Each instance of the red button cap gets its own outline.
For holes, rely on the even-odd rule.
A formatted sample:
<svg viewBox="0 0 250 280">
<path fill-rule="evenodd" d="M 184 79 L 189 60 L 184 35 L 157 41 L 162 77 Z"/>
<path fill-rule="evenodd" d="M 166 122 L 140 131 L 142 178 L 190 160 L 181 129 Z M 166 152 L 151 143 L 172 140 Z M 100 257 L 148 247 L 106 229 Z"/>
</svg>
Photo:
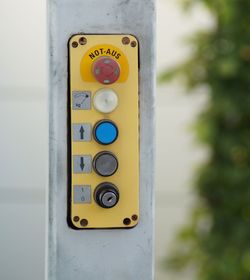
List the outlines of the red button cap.
<svg viewBox="0 0 250 280">
<path fill-rule="evenodd" d="M 93 72 L 93 74 L 97 81 L 103 84 L 112 84 L 117 81 L 120 75 L 120 68 L 118 63 L 113 59 L 109 57 L 100 57 L 94 62 L 92 70 Z"/>
</svg>

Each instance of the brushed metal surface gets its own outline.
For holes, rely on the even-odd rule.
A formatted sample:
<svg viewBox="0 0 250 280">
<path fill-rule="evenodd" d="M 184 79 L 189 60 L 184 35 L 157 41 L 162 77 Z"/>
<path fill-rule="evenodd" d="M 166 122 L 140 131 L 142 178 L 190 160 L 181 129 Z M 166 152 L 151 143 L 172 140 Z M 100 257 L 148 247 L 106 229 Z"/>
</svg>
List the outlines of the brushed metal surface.
<svg viewBox="0 0 250 280">
<path fill-rule="evenodd" d="M 95 280 L 99 279 L 106 280 L 153 280 L 154 200 L 154 132 L 155 128 L 154 119 L 155 67 L 155 5 L 154 0 L 57 0 L 48 0 L 49 58 L 49 175 L 47 229 L 47 265 L 46 272 L 48 280 Z M 137 227 L 129 230 L 91 230 L 79 231 L 69 228 L 66 220 L 67 214 L 67 190 L 68 186 L 67 171 L 67 64 L 68 55 L 67 50 L 67 42 L 70 36 L 77 33 L 129 33 L 135 35 L 140 43 L 140 136 L 140 207 L 141 219 Z"/>
</svg>

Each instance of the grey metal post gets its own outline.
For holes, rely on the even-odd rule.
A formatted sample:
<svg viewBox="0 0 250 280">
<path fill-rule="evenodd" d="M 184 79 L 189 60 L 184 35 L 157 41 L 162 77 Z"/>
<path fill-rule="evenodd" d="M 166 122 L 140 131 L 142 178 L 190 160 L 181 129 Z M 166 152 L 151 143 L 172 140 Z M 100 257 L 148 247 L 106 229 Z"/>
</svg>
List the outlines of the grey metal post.
<svg viewBox="0 0 250 280">
<path fill-rule="evenodd" d="M 124 280 L 153 280 L 153 275 L 154 189 L 154 103 L 155 81 L 155 5 L 154 0 L 48 0 L 49 58 L 49 176 L 48 209 L 47 268 L 47 280 L 54 280 Z M 141 217 L 138 226 L 132 229 L 96 230 L 74 230 L 68 227 L 66 219 L 67 213 L 67 81 L 67 42 L 70 36 L 77 33 L 97 34 L 102 33 L 118 33 L 133 34 L 139 39 L 140 45 L 140 213 Z"/>
</svg>

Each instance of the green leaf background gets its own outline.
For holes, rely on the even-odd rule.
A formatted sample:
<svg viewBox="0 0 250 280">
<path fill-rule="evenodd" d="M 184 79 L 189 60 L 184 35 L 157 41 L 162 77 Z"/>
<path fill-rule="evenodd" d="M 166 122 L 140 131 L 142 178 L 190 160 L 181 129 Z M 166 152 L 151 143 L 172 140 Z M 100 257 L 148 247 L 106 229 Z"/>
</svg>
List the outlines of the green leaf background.
<svg viewBox="0 0 250 280">
<path fill-rule="evenodd" d="M 210 150 L 209 160 L 197 171 L 194 189 L 198 197 L 197 202 L 193 209 L 188 222 L 179 232 L 172 250 L 166 262 L 168 267 L 177 272 L 190 268 L 195 268 L 197 280 L 250 280 L 250 274 L 250 0 L 185 0 L 180 1 L 185 9 L 191 9 L 195 4 L 203 5 L 208 9 L 215 21 L 215 27 L 211 30 L 198 32 L 191 37 L 188 42 L 192 47 L 193 51 L 188 60 L 160 74 L 159 79 L 160 83 L 166 83 L 173 79 L 181 79 L 188 91 L 205 85 L 209 87 L 209 99 L 207 108 L 201 113 L 195 125 L 196 134 L 200 142 Z"/>
</svg>

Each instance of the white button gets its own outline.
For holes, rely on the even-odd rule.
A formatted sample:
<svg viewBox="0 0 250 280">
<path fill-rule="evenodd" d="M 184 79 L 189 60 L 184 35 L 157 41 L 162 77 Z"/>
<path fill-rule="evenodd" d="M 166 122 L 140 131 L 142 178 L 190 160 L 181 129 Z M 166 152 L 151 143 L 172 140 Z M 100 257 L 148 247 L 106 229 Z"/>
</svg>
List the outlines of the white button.
<svg viewBox="0 0 250 280">
<path fill-rule="evenodd" d="M 95 94 L 93 101 L 93 102 L 95 109 L 102 113 L 109 113 L 115 110 L 118 105 L 118 98 L 116 92 L 111 89 L 107 88 L 103 88 L 103 89 L 98 90 Z"/>
</svg>

